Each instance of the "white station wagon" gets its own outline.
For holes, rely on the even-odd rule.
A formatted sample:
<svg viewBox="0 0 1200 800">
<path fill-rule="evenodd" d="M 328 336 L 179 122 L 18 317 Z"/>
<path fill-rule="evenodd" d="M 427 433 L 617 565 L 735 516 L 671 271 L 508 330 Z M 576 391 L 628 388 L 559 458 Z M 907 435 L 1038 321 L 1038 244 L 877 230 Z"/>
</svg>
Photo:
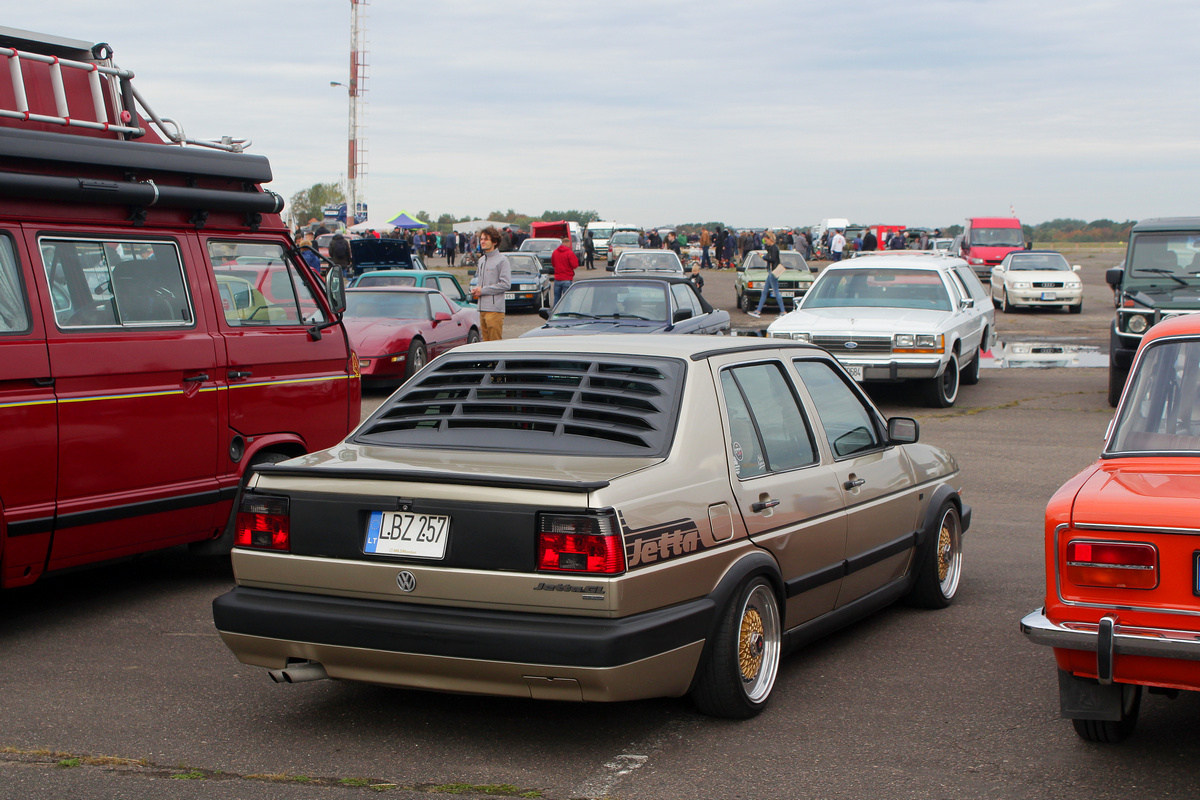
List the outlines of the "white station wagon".
<svg viewBox="0 0 1200 800">
<path fill-rule="evenodd" d="M 980 355 L 994 344 L 994 310 L 985 289 L 963 259 L 918 252 L 883 252 L 878 255 L 868 254 L 830 266 L 822 272 L 797 309 L 768 326 L 768 336 L 813 343 L 829 350 L 856 381 L 922 381 L 927 404 L 933 407 L 950 407 L 956 401 L 960 384 L 973 385 L 979 381 Z"/>
</svg>

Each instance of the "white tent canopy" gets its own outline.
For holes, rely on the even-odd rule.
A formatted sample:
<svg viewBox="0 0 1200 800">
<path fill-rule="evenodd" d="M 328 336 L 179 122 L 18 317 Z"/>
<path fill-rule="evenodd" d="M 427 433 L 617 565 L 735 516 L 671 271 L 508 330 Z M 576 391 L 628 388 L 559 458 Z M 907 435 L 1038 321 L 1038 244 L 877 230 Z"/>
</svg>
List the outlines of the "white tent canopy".
<svg viewBox="0 0 1200 800">
<path fill-rule="evenodd" d="M 348 230 L 352 232 L 356 232 L 360 233 L 372 230 L 377 231 L 388 231 L 392 230 L 394 226 L 389 223 L 374 223 L 368 220 L 349 227 Z"/>
<path fill-rule="evenodd" d="M 453 231 L 460 233 L 472 234 L 492 226 L 502 226 L 505 224 L 494 221 L 486 220 L 472 220 L 472 221 L 457 223 L 453 225 Z"/>
</svg>

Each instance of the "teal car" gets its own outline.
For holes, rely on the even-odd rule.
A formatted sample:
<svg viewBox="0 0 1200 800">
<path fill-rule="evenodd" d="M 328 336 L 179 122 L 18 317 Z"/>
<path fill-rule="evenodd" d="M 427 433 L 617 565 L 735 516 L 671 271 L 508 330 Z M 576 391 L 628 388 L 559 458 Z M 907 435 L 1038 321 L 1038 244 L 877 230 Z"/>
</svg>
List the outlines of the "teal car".
<svg viewBox="0 0 1200 800">
<path fill-rule="evenodd" d="M 460 308 L 476 309 L 477 305 L 463 289 L 454 275 L 447 272 L 427 270 L 374 270 L 361 274 L 349 283 L 349 287 L 356 288 L 391 286 L 402 286 L 424 288 L 437 288 Z"/>
<path fill-rule="evenodd" d="M 764 258 L 765 250 L 754 250 L 749 253 L 738 267 L 735 288 L 738 306 L 744 311 L 749 312 L 757 307 L 761 293 L 766 285 L 767 270 Z M 780 295 L 785 305 L 794 309 L 813 283 L 814 277 L 805 260 L 798 251 L 780 251 L 780 265 L 786 270 L 779 277 Z M 775 306 L 775 298 L 773 294 L 768 294 L 767 305 Z M 781 313 L 789 309 L 780 309 Z"/>
</svg>

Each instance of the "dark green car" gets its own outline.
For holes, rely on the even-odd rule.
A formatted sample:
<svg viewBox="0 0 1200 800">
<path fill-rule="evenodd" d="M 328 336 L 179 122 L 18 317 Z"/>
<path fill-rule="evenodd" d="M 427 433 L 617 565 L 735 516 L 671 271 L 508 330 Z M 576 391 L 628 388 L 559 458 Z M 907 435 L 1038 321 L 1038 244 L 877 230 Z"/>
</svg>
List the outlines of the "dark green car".
<svg viewBox="0 0 1200 800">
<path fill-rule="evenodd" d="M 348 285 L 352 288 L 359 288 L 389 286 L 402 286 L 436 288 L 459 307 L 473 309 L 478 306 L 463 289 L 454 276 L 448 272 L 427 270 L 376 270 L 362 273 Z"/>
<path fill-rule="evenodd" d="M 738 305 L 744 311 L 748 312 L 757 308 L 761 292 L 766 285 L 767 273 L 764 250 L 755 250 L 750 252 L 737 268 L 738 273 L 735 286 Z M 802 255 L 794 251 L 780 251 L 780 263 L 786 270 L 779 278 L 780 294 L 785 305 L 794 309 L 812 284 L 814 277 Z M 774 307 L 776 303 L 774 294 L 768 294 L 766 306 Z"/>
</svg>

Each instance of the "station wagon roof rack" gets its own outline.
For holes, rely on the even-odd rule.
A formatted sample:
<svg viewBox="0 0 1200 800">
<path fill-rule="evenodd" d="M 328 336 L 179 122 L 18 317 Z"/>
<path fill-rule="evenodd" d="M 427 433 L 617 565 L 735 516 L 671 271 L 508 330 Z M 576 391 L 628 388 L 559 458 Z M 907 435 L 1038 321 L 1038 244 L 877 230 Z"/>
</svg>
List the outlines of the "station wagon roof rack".
<svg viewBox="0 0 1200 800">
<path fill-rule="evenodd" d="M 95 130 L 112 133 L 121 139 L 141 138 L 147 134 L 140 120 L 146 117 L 167 142 L 197 146 L 239 153 L 251 145 L 250 140 L 224 137 L 218 140 L 189 139 L 178 122 L 155 112 L 133 84 L 134 73 L 114 65 L 112 48 L 106 43 L 90 44 L 86 42 L 0 26 L 0 55 L 6 58 L 12 93 L 0 91 L 0 116 L 25 122 L 57 124 L 65 127 Z M 81 93 L 68 90 L 71 79 L 64 80 L 64 70 L 86 73 L 88 89 Z M 43 99 L 45 89 L 39 89 L 47 72 L 54 105 L 38 108 L 37 99 Z M 88 98 L 81 102 L 80 94 Z"/>
</svg>

